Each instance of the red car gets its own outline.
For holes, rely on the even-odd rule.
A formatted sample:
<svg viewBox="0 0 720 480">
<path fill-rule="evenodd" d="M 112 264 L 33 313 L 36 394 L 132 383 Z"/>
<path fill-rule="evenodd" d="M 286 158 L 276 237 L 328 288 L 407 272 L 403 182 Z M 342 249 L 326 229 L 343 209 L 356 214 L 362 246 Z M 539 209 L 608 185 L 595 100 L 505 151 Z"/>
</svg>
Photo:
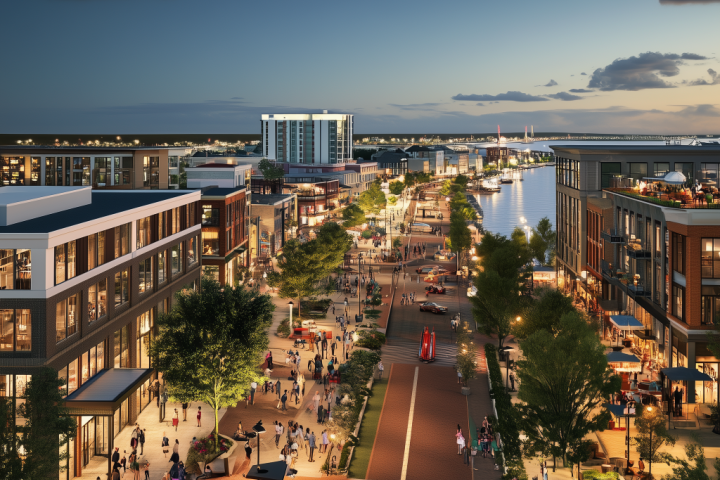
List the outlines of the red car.
<svg viewBox="0 0 720 480">
<path fill-rule="evenodd" d="M 439 286 L 441 287 L 433 286 L 429 286 L 425 288 L 427 294 L 444 294 L 447 292 L 446 291 L 445 287 Z"/>
<path fill-rule="evenodd" d="M 420 304 L 420 311 L 422 312 L 426 311 L 438 314 L 448 313 L 448 308 L 437 304 L 432 302 L 427 302 Z"/>
</svg>

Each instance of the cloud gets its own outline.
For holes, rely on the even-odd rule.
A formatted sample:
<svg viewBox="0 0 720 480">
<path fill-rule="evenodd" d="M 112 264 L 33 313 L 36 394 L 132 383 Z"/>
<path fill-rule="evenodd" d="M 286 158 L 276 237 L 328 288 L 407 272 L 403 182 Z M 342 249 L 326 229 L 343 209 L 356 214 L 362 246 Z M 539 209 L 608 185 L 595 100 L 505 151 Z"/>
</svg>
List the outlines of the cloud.
<svg viewBox="0 0 720 480">
<path fill-rule="evenodd" d="M 672 77 L 679 74 L 679 66 L 683 64 L 682 60 L 702 60 L 707 58 L 694 53 L 672 54 L 662 54 L 658 52 L 646 52 L 637 56 L 621 59 L 617 59 L 605 67 L 596 69 L 593 73 L 588 85 L 589 88 L 597 88 L 603 91 L 625 90 L 632 91 L 654 88 L 672 88 L 676 86 L 659 77 Z"/>
<path fill-rule="evenodd" d="M 482 103 L 478 103 L 475 105 L 480 106 L 486 106 Z"/>
<path fill-rule="evenodd" d="M 586 72 L 581 72 L 580 76 L 581 75 L 587 75 Z"/>
<path fill-rule="evenodd" d="M 526 102 L 548 101 L 547 98 L 540 96 L 535 96 L 517 91 L 509 91 L 506 93 L 502 93 L 497 95 L 479 94 L 468 94 L 470 95 L 459 94 L 452 97 L 452 100 L 487 101 L 503 101 Z"/>
<path fill-rule="evenodd" d="M 594 91 L 595 90 L 585 89 L 570 89 L 569 92 L 576 93 L 590 93 Z"/>
<path fill-rule="evenodd" d="M 555 80 L 551 79 L 547 84 L 541 86 L 548 87 L 557 86 L 558 84 Z"/>
<path fill-rule="evenodd" d="M 692 86 L 715 85 L 720 84 L 720 77 L 716 71 L 711 68 L 710 67 L 707 71 L 711 78 L 709 82 L 706 80 L 701 78 L 687 82 L 687 85 Z"/>
<path fill-rule="evenodd" d="M 584 98 L 580 96 L 571 94 L 566 92 L 557 92 L 559 93 L 544 95 L 547 97 L 554 99 L 565 101 L 569 101 L 580 100 Z"/>
</svg>

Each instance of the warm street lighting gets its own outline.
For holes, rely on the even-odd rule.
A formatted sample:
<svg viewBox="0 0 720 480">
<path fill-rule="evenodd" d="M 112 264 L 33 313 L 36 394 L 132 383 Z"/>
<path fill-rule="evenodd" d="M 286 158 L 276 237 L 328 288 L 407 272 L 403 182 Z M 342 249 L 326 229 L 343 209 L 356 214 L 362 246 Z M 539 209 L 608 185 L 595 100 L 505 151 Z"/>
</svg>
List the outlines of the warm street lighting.
<svg viewBox="0 0 720 480">
<path fill-rule="evenodd" d="M 516 317 L 516 322 L 520 322 L 521 321 L 521 317 L 519 316 Z"/>
<path fill-rule="evenodd" d="M 253 431 L 257 433 L 257 459 L 258 457 L 256 469 L 257 473 L 265 473 L 268 471 L 260 468 L 260 434 L 267 432 L 262 425 L 262 420 L 259 420 L 257 424 L 252 427 Z"/>
</svg>

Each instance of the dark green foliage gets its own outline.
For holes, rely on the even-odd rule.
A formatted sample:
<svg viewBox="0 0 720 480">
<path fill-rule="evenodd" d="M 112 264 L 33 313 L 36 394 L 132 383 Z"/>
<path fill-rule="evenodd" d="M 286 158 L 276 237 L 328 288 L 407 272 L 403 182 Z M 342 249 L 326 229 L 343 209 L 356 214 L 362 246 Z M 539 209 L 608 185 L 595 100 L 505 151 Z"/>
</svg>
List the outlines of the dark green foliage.
<svg viewBox="0 0 720 480">
<path fill-rule="evenodd" d="M 24 400 L 17 409 L 17 416 L 26 418 L 25 426 L 17 427 L 20 437 L 20 442 L 26 453 L 22 467 L 22 476 L 14 478 L 30 480 L 52 478 L 57 478 L 59 464 L 64 464 L 69 455 L 66 449 L 61 455 L 59 446 L 76 436 L 76 423 L 73 417 L 68 416 L 67 411 L 62 405 L 62 396 L 64 381 L 58 378 L 57 371 L 46 366 L 33 374 L 23 396 Z M 12 457 L 8 465 L 11 470 L 17 472 L 16 460 Z M 8 447 L 14 446 L 12 441 Z M 59 471 L 65 471 L 62 466 Z"/>
<path fill-rule="evenodd" d="M 405 187 L 404 183 L 400 181 L 394 181 L 389 183 L 389 192 L 395 195 L 400 195 L 403 191 Z"/>
<path fill-rule="evenodd" d="M 272 181 L 277 180 L 284 178 L 284 170 L 282 166 L 277 166 L 274 162 L 270 162 L 269 160 L 264 158 L 259 162 L 258 167 L 264 178 L 266 180 Z"/>
<path fill-rule="evenodd" d="M 552 229 L 552 225 L 550 221 L 546 216 L 539 221 L 537 226 L 533 228 L 529 246 L 535 258 L 543 265 L 551 265 L 554 255 L 556 240 L 556 232 Z"/>
<path fill-rule="evenodd" d="M 361 225 L 367 221 L 367 220 L 363 211 L 358 204 L 353 203 L 349 205 L 344 209 L 342 213 L 343 219 L 343 227 L 351 227 Z"/>
<path fill-rule="evenodd" d="M 380 182 L 377 181 L 372 183 L 370 187 L 366 191 L 362 192 L 358 198 L 358 204 L 365 213 L 371 213 L 375 214 L 379 213 L 382 208 L 384 208 L 387 202 L 385 195 L 380 186 Z"/>
<path fill-rule="evenodd" d="M 535 296 L 540 297 L 521 312 L 521 321 L 514 325 L 513 329 L 513 333 L 517 338 L 522 339 L 529 337 L 533 333 L 542 330 L 546 330 L 555 333 L 558 329 L 560 319 L 564 314 L 577 311 L 573 304 L 572 298 L 553 288 L 535 290 Z"/>
<path fill-rule="evenodd" d="M 12 398 L 4 397 L 0 397 L 0 445 L 3 445 L 0 449 L 0 479 L 18 479 L 22 478 L 22 461 L 18 454 L 18 450 L 19 446 L 18 437 L 15 432 L 14 421 L 12 414 Z"/>
</svg>

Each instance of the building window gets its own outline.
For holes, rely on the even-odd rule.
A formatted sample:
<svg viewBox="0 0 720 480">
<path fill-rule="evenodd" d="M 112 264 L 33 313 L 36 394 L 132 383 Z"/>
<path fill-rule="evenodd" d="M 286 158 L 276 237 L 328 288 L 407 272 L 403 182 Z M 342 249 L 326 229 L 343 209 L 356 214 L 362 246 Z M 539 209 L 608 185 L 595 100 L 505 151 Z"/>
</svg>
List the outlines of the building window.
<svg viewBox="0 0 720 480">
<path fill-rule="evenodd" d="M 701 293 L 702 291 L 701 302 L 701 320 L 703 325 L 715 325 L 720 324 L 720 286 L 702 286 Z"/>
<path fill-rule="evenodd" d="M 219 208 L 214 208 L 210 205 L 202 205 L 202 226 L 219 226 Z"/>
<path fill-rule="evenodd" d="M 676 233 L 672 233 L 672 254 L 673 270 L 681 274 L 685 275 L 685 261 L 684 236 Z"/>
<path fill-rule="evenodd" d="M 55 157 L 45 157 L 45 186 L 55 186 Z"/>
<path fill-rule="evenodd" d="M 167 251 L 164 250 L 158 253 L 158 285 L 162 285 L 167 279 Z"/>
<path fill-rule="evenodd" d="M 181 216 L 180 213 L 180 208 L 178 207 L 171 210 L 172 223 L 171 226 L 171 234 L 175 234 L 179 232 L 181 230 L 180 221 Z"/>
<path fill-rule="evenodd" d="M 192 266 L 197 262 L 198 254 L 198 248 L 197 246 L 198 242 L 198 238 L 197 236 L 191 237 L 188 241 L 187 263 L 188 267 Z"/>
<path fill-rule="evenodd" d="M 87 237 L 88 249 L 88 270 L 90 270 L 105 263 L 105 246 L 106 232 L 102 231 Z"/>
<path fill-rule="evenodd" d="M 150 358 L 148 354 L 149 344 L 151 339 L 153 326 L 154 326 L 154 310 L 151 309 L 137 317 L 137 344 L 136 348 L 137 356 L 137 361 L 136 368 L 150 368 Z"/>
<path fill-rule="evenodd" d="M 0 310 L 0 351 L 31 351 L 31 315 L 29 309 L 17 309 L 15 310 L 9 309 L 7 310 Z"/>
<path fill-rule="evenodd" d="M 684 321 L 684 302 L 685 290 L 683 287 L 673 284 L 672 291 L 672 313 L 678 320 Z"/>
<path fill-rule="evenodd" d="M 61 301 L 56 304 L 56 342 L 59 342 L 75 333 L 76 329 L 77 314 L 79 313 L 77 307 L 79 294 L 75 294 Z"/>
<path fill-rule="evenodd" d="M 220 267 L 216 265 L 203 265 L 202 267 L 202 271 L 203 275 L 206 275 L 218 282 L 219 282 L 220 274 L 219 269 Z"/>
<path fill-rule="evenodd" d="M 203 251 L 203 255 L 210 256 L 218 256 L 220 251 L 219 246 L 219 235 L 217 231 L 202 231 Z"/>
<path fill-rule="evenodd" d="M 131 251 L 130 244 L 130 240 L 131 224 L 128 223 L 114 228 L 115 244 L 115 259 L 127 254 Z"/>
<path fill-rule="evenodd" d="M 59 284 L 74 277 L 76 274 L 76 241 L 72 241 L 65 244 L 56 246 L 55 249 L 55 285 Z"/>
<path fill-rule="evenodd" d="M 153 257 L 149 257 L 139 263 L 139 293 L 149 292 L 153 290 Z"/>
<path fill-rule="evenodd" d="M 139 249 L 143 247 L 151 244 L 151 217 L 146 217 L 136 221 L 136 249 Z"/>
<path fill-rule="evenodd" d="M 94 166 L 93 181 L 97 186 L 105 186 L 109 181 L 109 174 L 111 170 L 111 157 L 96 157 Z"/>
<path fill-rule="evenodd" d="M 601 188 L 609 188 L 611 185 L 611 178 L 620 174 L 621 174 L 621 163 L 617 162 L 601 162 Z"/>
<path fill-rule="evenodd" d="M 226 254 L 231 251 L 233 247 L 232 242 L 232 230 L 227 230 L 226 233 L 226 246 L 225 250 Z"/>
<path fill-rule="evenodd" d="M 143 187 L 149 187 L 152 189 L 157 189 L 159 186 L 159 157 L 143 157 Z"/>
<path fill-rule="evenodd" d="M 121 329 L 114 332 L 113 344 L 114 348 L 114 368 L 129 368 L 129 335 L 130 325 L 128 324 Z"/>
<path fill-rule="evenodd" d="M 703 238 L 701 242 L 701 272 L 702 278 L 720 278 L 720 238 Z"/>
<path fill-rule="evenodd" d="M 654 163 L 654 176 L 657 177 L 661 177 L 668 173 L 670 169 L 669 167 L 669 163 L 665 162 L 658 162 Z"/>
<path fill-rule="evenodd" d="M 128 302 L 129 289 L 128 278 L 128 270 L 126 269 L 122 271 L 115 274 L 115 307 L 117 307 L 127 302 Z"/>
<path fill-rule="evenodd" d="M 182 243 L 180 243 L 171 247 L 171 273 L 173 277 L 183 272 L 182 258 L 183 252 Z"/>
<path fill-rule="evenodd" d="M 88 303 L 89 323 L 101 318 L 107 314 L 107 280 L 103 279 L 98 283 L 89 287 L 88 294 Z"/>
<path fill-rule="evenodd" d="M 158 214 L 158 240 L 163 240 L 166 236 L 166 224 L 167 212 L 162 212 Z"/>
<path fill-rule="evenodd" d="M 629 177 L 635 181 L 634 184 L 636 184 L 644 178 L 648 176 L 647 173 L 647 163 L 629 163 Z"/>
<path fill-rule="evenodd" d="M 5 250 L 0 250 L 0 289 L 8 289 L 29 290 L 31 287 L 31 251 L 24 249 L 9 249 Z"/>
</svg>

